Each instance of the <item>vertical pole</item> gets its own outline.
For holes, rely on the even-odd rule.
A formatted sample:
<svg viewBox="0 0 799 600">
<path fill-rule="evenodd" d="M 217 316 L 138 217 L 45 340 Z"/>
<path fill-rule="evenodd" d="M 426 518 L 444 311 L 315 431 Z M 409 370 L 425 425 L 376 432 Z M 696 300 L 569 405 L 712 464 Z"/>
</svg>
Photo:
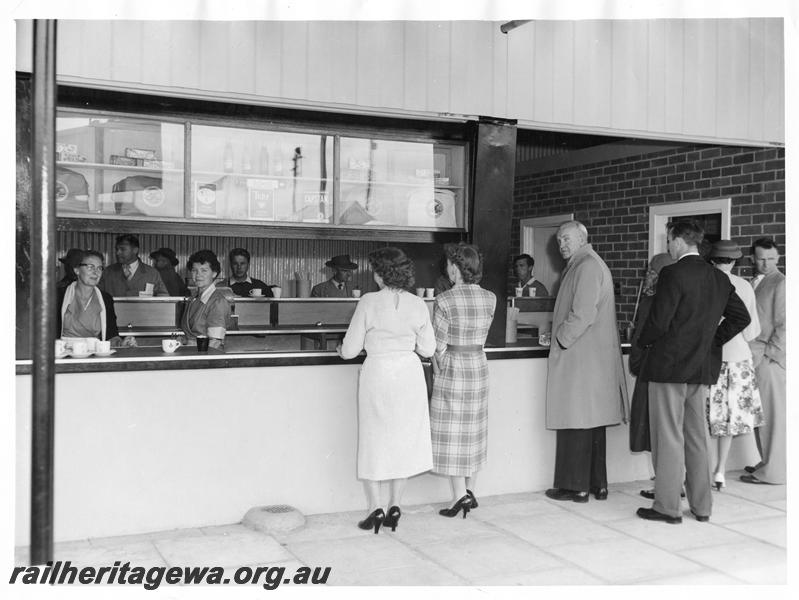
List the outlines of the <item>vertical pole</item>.
<svg viewBox="0 0 799 600">
<path fill-rule="evenodd" d="M 56 20 L 34 20 L 33 74 L 32 239 L 32 262 L 31 283 L 32 305 L 32 444 L 30 558 L 31 564 L 42 564 L 53 559 L 54 375 L 55 302 L 55 275 L 52 267 L 55 263 L 55 117 L 56 83 L 55 55 L 56 49 Z"/>
<path fill-rule="evenodd" d="M 515 166 L 516 139 L 517 135 L 516 121 L 485 117 L 481 117 L 474 125 L 474 140 L 475 146 L 473 170 L 472 223 L 472 242 L 482 250 L 484 262 L 481 286 L 495 293 L 497 297 L 497 306 L 486 342 L 488 346 L 505 347 L 507 281 L 509 264 Z"/>
</svg>

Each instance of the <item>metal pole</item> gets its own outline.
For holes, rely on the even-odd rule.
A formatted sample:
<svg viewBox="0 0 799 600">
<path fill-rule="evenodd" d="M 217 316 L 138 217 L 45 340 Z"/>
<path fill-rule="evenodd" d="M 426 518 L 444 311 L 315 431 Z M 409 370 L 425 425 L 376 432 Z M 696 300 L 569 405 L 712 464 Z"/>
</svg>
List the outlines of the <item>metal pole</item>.
<svg viewBox="0 0 799 600">
<path fill-rule="evenodd" d="M 56 45 L 56 20 L 34 20 L 33 75 L 33 89 L 32 224 L 32 261 L 31 284 L 32 306 L 32 440 L 30 558 L 31 564 L 43 564 L 53 559 L 53 486 L 54 448 L 54 388 L 55 378 L 54 351 L 56 298 L 54 273 L 52 267 L 55 263 L 55 123 L 56 77 L 55 59 Z"/>
</svg>

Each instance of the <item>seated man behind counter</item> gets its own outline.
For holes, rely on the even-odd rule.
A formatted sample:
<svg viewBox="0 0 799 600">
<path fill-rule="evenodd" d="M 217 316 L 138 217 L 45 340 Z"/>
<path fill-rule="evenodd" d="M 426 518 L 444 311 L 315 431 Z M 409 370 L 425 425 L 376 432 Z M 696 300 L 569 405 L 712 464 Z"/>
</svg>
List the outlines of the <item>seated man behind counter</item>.
<svg viewBox="0 0 799 600">
<path fill-rule="evenodd" d="M 320 298 L 348 298 L 352 296 L 352 290 L 350 282 L 352 278 L 352 272 L 358 268 L 357 264 L 351 261 L 349 255 L 338 255 L 324 264 L 334 270 L 334 274 L 332 278 L 322 283 L 316 285 L 312 288 L 311 297 Z"/>
<path fill-rule="evenodd" d="M 150 292 L 158 296 L 168 296 L 169 294 L 158 271 L 154 268 L 143 263 L 139 258 L 139 240 L 137 236 L 132 234 L 123 234 L 116 237 L 115 252 L 117 263 L 109 266 L 105 269 L 98 285 L 99 289 L 113 297 L 133 297 L 140 296 L 139 292 Z"/>
<path fill-rule="evenodd" d="M 251 257 L 250 253 L 244 248 L 234 248 L 229 253 L 229 267 L 232 275 L 222 284 L 231 288 L 235 295 L 245 297 L 251 296 L 251 290 L 256 289 L 261 290 L 261 295 L 265 297 L 274 297 L 269 285 L 258 279 L 251 278 L 248 273 Z"/>
<path fill-rule="evenodd" d="M 528 254 L 521 254 L 514 259 L 514 272 L 518 281 L 516 285 L 517 288 L 522 288 L 522 296 L 529 296 L 544 297 L 549 295 L 545 286 L 534 278 L 533 273 L 534 261 L 533 257 Z"/>
</svg>

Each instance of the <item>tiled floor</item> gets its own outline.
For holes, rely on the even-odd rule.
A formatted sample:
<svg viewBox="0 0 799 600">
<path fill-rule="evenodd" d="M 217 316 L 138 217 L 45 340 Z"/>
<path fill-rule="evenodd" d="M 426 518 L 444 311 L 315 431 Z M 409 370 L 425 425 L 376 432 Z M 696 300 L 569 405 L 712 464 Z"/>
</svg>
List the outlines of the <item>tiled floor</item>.
<svg viewBox="0 0 799 600">
<path fill-rule="evenodd" d="M 686 504 L 682 525 L 647 522 L 635 517 L 635 508 L 652 505 L 637 493 L 652 484 L 648 480 L 614 485 L 607 501 L 581 504 L 548 500 L 542 492 L 480 498 L 480 506 L 466 518 L 445 519 L 437 514 L 438 505 L 406 506 L 396 533 L 382 529 L 379 535 L 359 530 L 355 525 L 363 513 L 343 513 L 308 516 L 305 527 L 286 534 L 265 535 L 238 524 L 55 544 L 55 559 L 79 565 L 110 566 L 115 560 L 130 561 L 132 566 L 282 566 L 289 575 L 299 567 L 332 567 L 327 585 L 419 585 L 438 586 L 658 584 L 787 584 L 786 551 L 786 487 L 748 485 L 737 481 L 737 473 L 728 473 L 728 488 L 714 495 L 714 508 L 710 523 L 699 523 L 691 517 Z M 17 548 L 17 565 L 26 565 L 27 548 Z"/>
</svg>

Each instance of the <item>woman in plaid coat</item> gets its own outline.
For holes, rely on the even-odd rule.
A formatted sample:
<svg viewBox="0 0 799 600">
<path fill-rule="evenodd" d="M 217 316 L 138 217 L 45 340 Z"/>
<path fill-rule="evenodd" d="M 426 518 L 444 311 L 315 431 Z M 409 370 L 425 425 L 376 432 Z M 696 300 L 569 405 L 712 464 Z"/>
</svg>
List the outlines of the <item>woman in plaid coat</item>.
<svg viewBox="0 0 799 600">
<path fill-rule="evenodd" d="M 463 511 L 464 518 L 470 509 L 478 505 L 473 493 L 475 473 L 486 463 L 488 380 L 488 366 L 483 348 L 496 306 L 496 296 L 478 285 L 482 275 L 482 258 L 477 246 L 461 244 L 446 244 L 447 274 L 455 286 L 437 296 L 434 307 L 433 324 L 436 340 L 436 352 L 433 359 L 435 377 L 431 402 L 431 426 L 433 449 L 433 471 L 450 477 L 455 504 L 438 512 L 444 516 L 453 517 Z"/>
</svg>

